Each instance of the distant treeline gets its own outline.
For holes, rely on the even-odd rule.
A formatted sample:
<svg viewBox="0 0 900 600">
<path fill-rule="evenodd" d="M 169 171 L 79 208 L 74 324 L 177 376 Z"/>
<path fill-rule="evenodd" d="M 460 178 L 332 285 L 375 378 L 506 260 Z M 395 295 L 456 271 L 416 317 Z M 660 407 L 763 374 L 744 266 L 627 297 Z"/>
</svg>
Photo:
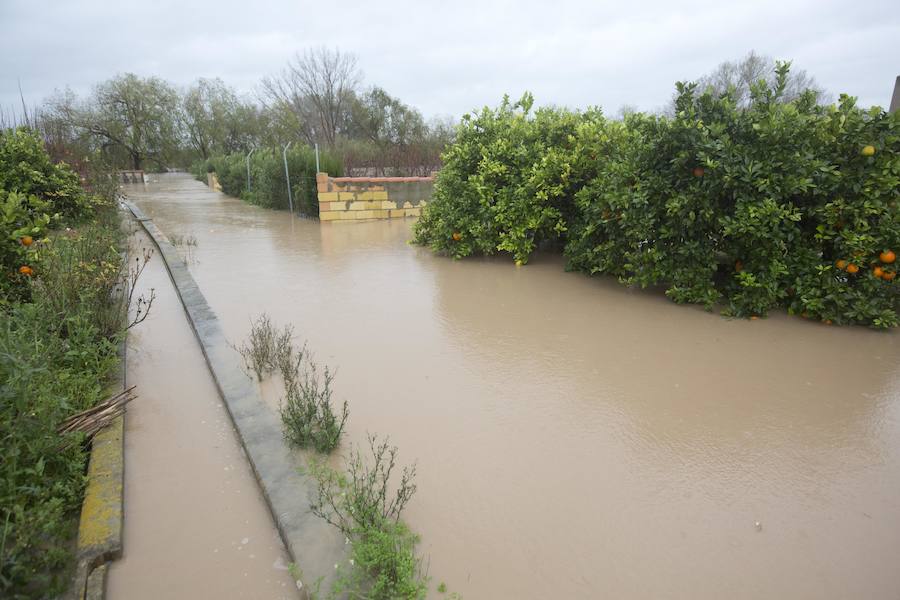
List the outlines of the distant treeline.
<svg viewBox="0 0 900 600">
<path fill-rule="evenodd" d="M 379 175 L 423 175 L 439 168 L 441 151 L 452 138 L 454 127 L 450 120 L 426 120 L 421 113 L 379 87 L 362 87 L 362 74 L 353 55 L 319 47 L 296 56 L 280 74 L 262 80 L 257 98 L 244 98 L 220 79 L 201 79 L 184 90 L 160 78 L 121 74 L 96 85 L 90 95 L 81 98 L 70 90 L 58 92 L 40 107 L 13 118 L 0 114 L 0 126 L 26 125 L 42 134 L 51 153 L 87 156 L 99 151 L 107 162 L 119 168 L 154 170 L 183 167 L 218 156 L 248 152 L 254 148 L 277 148 L 290 142 L 312 146 L 316 144 L 338 159 L 345 173 Z"/>
</svg>

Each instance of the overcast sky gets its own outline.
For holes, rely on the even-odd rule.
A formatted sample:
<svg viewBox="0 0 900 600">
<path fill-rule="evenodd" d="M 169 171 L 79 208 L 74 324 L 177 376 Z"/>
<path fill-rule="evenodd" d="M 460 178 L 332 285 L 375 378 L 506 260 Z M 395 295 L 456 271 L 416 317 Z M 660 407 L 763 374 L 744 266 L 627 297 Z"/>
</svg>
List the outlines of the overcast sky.
<svg viewBox="0 0 900 600">
<path fill-rule="evenodd" d="M 297 51 L 322 44 L 357 54 L 367 85 L 378 84 L 428 116 L 458 115 L 485 104 L 496 104 L 505 92 L 517 98 L 525 89 L 534 92 L 537 103 L 575 106 L 600 105 L 610 114 L 626 103 L 647 111 L 659 108 L 671 98 L 674 82 L 697 78 L 723 61 L 739 58 L 751 50 L 792 61 L 815 77 L 834 99 L 841 91 L 858 97 L 861 104 L 888 106 L 896 75 L 900 75 L 900 12 L 896 0 L 857 2 L 821 0 L 691 1 L 526 0 L 510 1 L 373 0 L 336 2 L 196 0 L 0 0 L 0 107 L 19 106 L 18 79 L 30 106 L 67 85 L 80 94 L 89 92 L 93 84 L 122 72 L 159 76 L 183 87 L 200 77 L 219 77 L 243 93 L 253 94 L 261 77 L 277 72 Z"/>
</svg>

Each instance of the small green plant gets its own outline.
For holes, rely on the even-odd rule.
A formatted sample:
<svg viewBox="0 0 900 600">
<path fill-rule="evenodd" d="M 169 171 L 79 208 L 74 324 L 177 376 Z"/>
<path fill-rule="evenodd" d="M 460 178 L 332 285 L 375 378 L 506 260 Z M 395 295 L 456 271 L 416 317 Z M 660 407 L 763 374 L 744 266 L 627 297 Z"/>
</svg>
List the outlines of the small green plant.
<svg viewBox="0 0 900 600">
<path fill-rule="evenodd" d="M 268 315 L 264 313 L 251 321 L 251 328 L 248 340 L 236 348 L 241 355 L 248 370 L 252 370 L 256 375 L 258 381 L 262 381 L 264 375 L 271 373 L 274 368 L 277 349 L 276 343 L 278 335 Z"/>
<path fill-rule="evenodd" d="M 294 347 L 294 330 L 292 325 L 286 325 L 280 331 L 275 327 L 267 314 L 263 313 L 251 321 L 251 330 L 247 341 L 240 346 L 235 348 L 243 358 L 246 368 L 256 374 L 258 381 L 262 381 L 263 377 L 278 371 L 286 382 L 298 376 L 302 359 L 307 352 L 305 345 L 299 349 Z"/>
<path fill-rule="evenodd" d="M 309 357 L 308 351 L 304 349 L 294 355 L 283 353 L 282 362 L 288 370 L 284 379 L 285 393 L 280 410 L 285 436 L 289 443 L 300 448 L 312 447 L 319 452 L 328 453 L 338 446 L 349 412 L 347 401 L 343 402 L 339 415 L 335 414 L 332 402 L 334 373 L 326 366 L 320 377 L 318 365 Z"/>
<path fill-rule="evenodd" d="M 365 458 L 359 448 L 352 450 L 346 473 L 339 472 L 319 461 L 310 461 L 309 469 L 317 484 L 316 495 L 311 504 L 312 512 L 341 531 L 351 545 L 350 558 L 339 574 L 332 590 L 332 597 L 370 598 L 374 600 L 408 599 L 413 600 L 426 597 L 428 580 L 416 551 L 419 538 L 401 521 L 401 513 L 416 491 L 414 466 L 401 469 L 399 483 L 391 480 L 397 466 L 397 448 L 390 445 L 388 440 L 380 441 L 374 436 L 368 436 L 369 458 Z"/>
</svg>

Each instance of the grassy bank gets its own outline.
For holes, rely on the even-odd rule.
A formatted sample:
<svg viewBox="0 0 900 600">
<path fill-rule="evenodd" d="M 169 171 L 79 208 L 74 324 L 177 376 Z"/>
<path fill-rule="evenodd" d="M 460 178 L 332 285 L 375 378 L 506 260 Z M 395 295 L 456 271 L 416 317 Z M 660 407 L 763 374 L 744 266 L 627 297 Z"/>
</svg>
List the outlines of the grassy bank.
<svg viewBox="0 0 900 600">
<path fill-rule="evenodd" d="M 128 279 L 120 252 L 122 236 L 112 196 L 113 189 L 101 175 L 90 190 L 82 186 L 89 183 L 64 164 L 52 165 L 39 139 L 25 130 L 0 132 L 0 195 L 5 207 L 1 233 L 3 245 L 0 320 L 0 427 L 4 457 L 0 469 L 0 598 L 41 598 L 57 596 L 69 583 L 77 521 L 84 488 L 88 445 L 82 433 L 58 434 L 57 429 L 63 420 L 104 400 L 111 376 L 118 363 L 117 350 L 125 325 L 126 301 L 117 299 Z"/>
</svg>

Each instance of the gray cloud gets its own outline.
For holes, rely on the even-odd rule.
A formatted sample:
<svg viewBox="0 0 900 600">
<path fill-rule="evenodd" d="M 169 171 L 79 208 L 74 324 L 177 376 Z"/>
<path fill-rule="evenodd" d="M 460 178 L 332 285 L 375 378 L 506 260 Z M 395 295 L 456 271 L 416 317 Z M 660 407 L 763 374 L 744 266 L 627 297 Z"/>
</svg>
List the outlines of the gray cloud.
<svg viewBox="0 0 900 600">
<path fill-rule="evenodd" d="M 322 43 L 358 54 L 368 84 L 378 84 L 429 115 L 456 115 L 485 104 L 495 104 L 505 92 L 515 97 L 530 89 L 539 103 L 574 106 L 600 105 L 612 113 L 625 103 L 652 110 L 670 99 L 675 81 L 696 78 L 725 60 L 740 58 L 751 49 L 778 58 L 792 59 L 836 97 L 839 92 L 858 96 L 862 105 L 888 105 L 894 79 L 900 72 L 900 13 L 893 2 L 877 0 L 851 6 L 842 1 L 671 2 L 659 0 L 633 3 L 579 0 L 477 2 L 470 0 L 454 2 L 417 1 L 316 3 L 295 1 L 165 0 L 155 2 L 84 0 L 0 0 L 0 107 L 19 106 L 18 79 L 31 106 L 66 85 L 80 93 L 120 71 L 159 76 L 183 86 L 200 77 L 220 77 L 244 93 L 252 94 L 262 76 L 276 72 L 297 52 Z"/>
</svg>

